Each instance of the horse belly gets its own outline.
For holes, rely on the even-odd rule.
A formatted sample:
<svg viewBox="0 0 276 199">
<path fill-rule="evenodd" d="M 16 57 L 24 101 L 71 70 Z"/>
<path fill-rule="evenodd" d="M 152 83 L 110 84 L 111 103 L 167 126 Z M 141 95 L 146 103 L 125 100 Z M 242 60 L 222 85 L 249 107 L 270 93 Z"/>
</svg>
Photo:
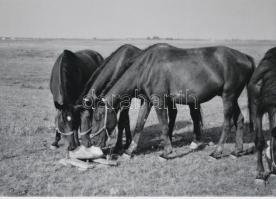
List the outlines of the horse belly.
<svg viewBox="0 0 276 199">
<path fill-rule="evenodd" d="M 203 82 L 197 81 L 189 81 L 191 82 L 187 82 L 183 85 L 179 86 L 180 85 L 173 87 L 175 88 L 171 88 L 170 96 L 176 103 L 181 104 L 185 104 L 202 103 L 208 101 L 214 97 L 221 94 L 222 89 L 223 85 L 221 83 L 217 82 L 207 81 Z"/>
<path fill-rule="evenodd" d="M 175 73 L 174 78 L 171 78 L 170 85 L 170 92 L 174 99 L 178 101 L 179 101 L 180 105 L 184 100 L 184 104 L 187 104 L 192 103 L 196 100 L 197 102 L 202 103 L 207 101 L 216 96 L 221 94 L 223 87 L 223 81 L 217 74 L 213 73 L 209 73 L 203 70 L 199 72 L 195 74 L 195 73 L 188 72 L 189 75 L 183 76 L 178 75 L 180 74 L 176 74 Z"/>
</svg>

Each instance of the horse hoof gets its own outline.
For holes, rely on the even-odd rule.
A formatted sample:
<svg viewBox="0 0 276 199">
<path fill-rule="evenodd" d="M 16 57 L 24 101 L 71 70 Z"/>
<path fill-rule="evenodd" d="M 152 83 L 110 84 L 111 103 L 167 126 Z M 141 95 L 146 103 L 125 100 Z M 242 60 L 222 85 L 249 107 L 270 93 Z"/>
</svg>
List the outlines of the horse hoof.
<svg viewBox="0 0 276 199">
<path fill-rule="evenodd" d="M 209 156 L 214 159 L 219 160 L 217 159 L 221 159 L 222 155 L 222 153 L 219 153 L 215 151 L 216 152 L 212 152 Z"/>
<path fill-rule="evenodd" d="M 256 185 L 263 186 L 265 186 L 265 180 L 261 179 L 255 179 L 255 181 L 254 181 Z"/>
<path fill-rule="evenodd" d="M 167 159 L 167 160 L 171 158 L 170 155 L 174 154 L 173 153 L 173 151 L 171 150 L 164 150 L 159 156 L 162 158 Z"/>
<path fill-rule="evenodd" d="M 58 146 L 52 145 L 50 145 L 50 149 L 53 150 L 59 149 L 58 148 Z"/>
</svg>

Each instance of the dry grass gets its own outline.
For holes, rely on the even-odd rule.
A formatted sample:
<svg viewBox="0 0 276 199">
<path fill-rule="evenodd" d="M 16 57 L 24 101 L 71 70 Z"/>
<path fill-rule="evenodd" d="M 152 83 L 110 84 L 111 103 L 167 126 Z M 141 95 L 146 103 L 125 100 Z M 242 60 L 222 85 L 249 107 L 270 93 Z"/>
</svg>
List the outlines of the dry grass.
<svg viewBox="0 0 276 199">
<path fill-rule="evenodd" d="M 158 146 L 160 133 L 154 111 L 150 115 L 143 132 L 138 154 L 132 159 L 128 161 L 119 159 L 120 163 L 119 167 L 100 167 L 85 172 L 58 164 L 58 160 L 64 156 L 65 146 L 64 141 L 61 142 L 62 147 L 56 151 L 52 151 L 48 148 L 54 137 L 53 129 L 53 121 L 55 113 L 48 84 L 51 68 L 58 54 L 65 48 L 76 50 L 90 48 L 98 51 L 106 56 L 123 43 L 131 43 L 143 48 L 154 42 L 141 40 L 102 41 L 82 40 L 30 40 L 26 41 L 0 41 L 0 131 L 1 135 L 0 144 L 0 195 L 7 196 L 101 196 L 105 195 L 126 196 L 177 196 L 198 195 L 205 196 L 222 195 L 226 196 L 230 195 L 239 196 L 272 195 L 271 186 L 259 187 L 254 184 L 256 161 L 255 155 L 244 156 L 236 160 L 228 158 L 217 161 L 212 160 L 208 156 L 214 148 L 208 147 L 201 151 L 189 154 L 177 159 L 162 162 L 158 157 L 159 150 Z M 253 56 L 258 62 L 266 50 L 274 46 L 276 42 L 236 42 L 186 41 L 179 40 L 168 42 L 174 45 L 182 47 L 195 47 L 213 45 L 226 45 L 240 50 Z M 205 128 L 203 138 L 207 142 L 212 141 L 217 142 L 220 134 L 222 121 L 222 105 L 219 98 L 215 98 L 209 102 L 203 105 L 203 109 Z M 192 138 L 192 123 L 186 107 L 182 106 L 178 113 L 173 146 L 178 153 L 185 153 Z M 239 102 L 247 120 L 248 116 L 246 105 L 246 93 L 242 93 Z M 234 145 L 234 132 L 227 139 L 226 152 L 232 151 Z M 131 110 L 131 126 L 134 127 L 137 114 L 137 110 Z M 252 141 L 251 135 L 247 132 L 245 137 L 246 144 Z"/>
</svg>

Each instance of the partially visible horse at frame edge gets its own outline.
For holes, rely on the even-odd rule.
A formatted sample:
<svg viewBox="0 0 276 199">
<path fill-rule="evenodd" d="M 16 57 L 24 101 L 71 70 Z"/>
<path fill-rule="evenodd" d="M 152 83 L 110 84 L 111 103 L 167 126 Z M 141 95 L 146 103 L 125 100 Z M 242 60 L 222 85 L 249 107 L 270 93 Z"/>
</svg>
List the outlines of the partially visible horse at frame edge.
<svg viewBox="0 0 276 199">
<path fill-rule="evenodd" d="M 249 84 L 249 91 L 251 99 L 251 103 L 252 117 L 254 126 L 255 144 L 257 151 L 257 174 L 256 179 L 263 180 L 265 181 L 269 176 L 269 173 L 265 173 L 262 157 L 262 153 L 266 145 L 264 136 L 262 128 L 262 119 L 264 114 L 268 113 L 269 122 L 270 140 L 270 146 L 267 148 L 270 149 L 267 154 L 268 158 L 268 163 L 269 169 L 271 174 L 276 174 L 276 166 L 275 162 L 276 156 L 276 46 L 266 52 L 264 56 L 260 62 L 257 68 L 253 74 Z"/>
</svg>

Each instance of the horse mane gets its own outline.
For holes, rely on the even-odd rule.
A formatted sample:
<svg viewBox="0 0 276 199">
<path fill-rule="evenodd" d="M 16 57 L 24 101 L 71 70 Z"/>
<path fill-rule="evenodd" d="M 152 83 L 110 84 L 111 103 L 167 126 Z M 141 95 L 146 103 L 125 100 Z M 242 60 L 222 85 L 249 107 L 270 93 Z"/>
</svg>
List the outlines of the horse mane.
<svg viewBox="0 0 276 199">
<path fill-rule="evenodd" d="M 72 52 L 68 50 L 64 50 L 60 57 L 59 64 L 60 70 L 61 92 L 62 92 L 63 100 L 65 104 L 73 104 L 74 102 L 78 97 L 78 88 L 81 83 L 76 77 L 76 73 L 79 73 L 80 71 L 79 67 L 74 67 L 77 65 L 81 64 L 81 63 L 79 59 L 74 52 Z M 65 68 L 63 64 L 65 62 L 68 64 Z"/>
<path fill-rule="evenodd" d="M 118 76 L 110 82 L 108 84 L 105 88 L 101 93 L 101 96 L 105 96 L 114 85 L 124 74 L 137 59 L 145 54 L 149 51 L 159 46 L 161 47 L 162 46 L 167 47 L 171 47 L 171 45 L 166 43 L 158 43 L 149 46 L 140 52 L 139 53 L 128 60 L 126 62 L 123 66 L 124 70 L 120 76 Z"/>
<path fill-rule="evenodd" d="M 123 70 L 121 75 L 118 75 L 115 79 L 114 77 L 113 81 L 109 82 L 101 93 L 101 96 L 105 96 L 107 93 L 114 85 L 121 77 L 129 68 L 134 62 L 136 59 L 140 54 L 138 53 L 137 55 L 133 57 L 126 61 L 127 62 L 121 67 L 125 69 Z"/>
<path fill-rule="evenodd" d="M 97 78 L 98 76 L 101 72 L 106 66 L 116 53 L 126 46 L 130 46 L 130 44 L 124 44 L 114 51 L 105 59 L 101 65 L 92 75 L 86 84 L 84 88 L 76 102 L 76 104 L 81 104 L 84 96 L 89 92 L 89 91 L 93 84 Z M 134 46 L 133 46 L 133 47 L 137 48 Z"/>
<path fill-rule="evenodd" d="M 260 79 L 262 79 L 262 84 L 259 99 L 259 107 L 258 111 L 263 113 L 264 112 L 268 111 L 271 106 L 276 106 L 276 48 L 271 48 L 273 49 L 268 50 L 265 55 L 264 57 L 261 61 L 258 67 L 258 68 L 261 67 L 265 69 L 264 71 L 265 71 Z"/>
</svg>

